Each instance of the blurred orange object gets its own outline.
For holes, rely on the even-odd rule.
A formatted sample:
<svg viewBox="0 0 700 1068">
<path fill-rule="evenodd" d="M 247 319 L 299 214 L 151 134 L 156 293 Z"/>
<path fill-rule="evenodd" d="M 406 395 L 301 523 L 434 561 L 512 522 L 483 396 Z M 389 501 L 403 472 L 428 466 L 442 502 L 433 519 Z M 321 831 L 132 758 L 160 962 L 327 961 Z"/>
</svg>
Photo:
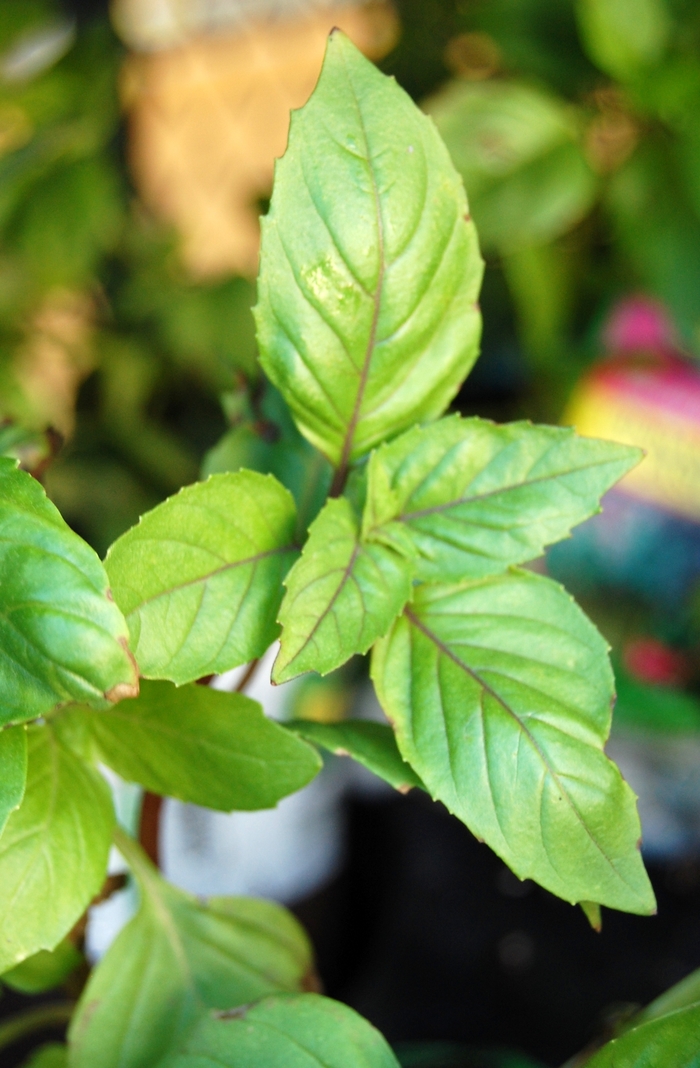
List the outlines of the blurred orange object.
<svg viewBox="0 0 700 1068">
<path fill-rule="evenodd" d="M 384 1 L 358 5 L 338 4 L 299 15 L 247 21 L 233 32 L 197 36 L 165 51 L 130 55 L 123 70 L 123 99 L 129 115 L 129 154 L 136 185 L 145 205 L 180 231 L 184 263 L 196 277 L 211 277 L 231 273 L 256 275 L 259 245 L 259 203 L 271 190 L 274 160 L 285 152 L 290 111 L 306 102 L 318 78 L 328 32 L 338 24 L 367 56 L 376 59 L 387 53 L 396 41 L 399 26 L 392 6 Z"/>
</svg>

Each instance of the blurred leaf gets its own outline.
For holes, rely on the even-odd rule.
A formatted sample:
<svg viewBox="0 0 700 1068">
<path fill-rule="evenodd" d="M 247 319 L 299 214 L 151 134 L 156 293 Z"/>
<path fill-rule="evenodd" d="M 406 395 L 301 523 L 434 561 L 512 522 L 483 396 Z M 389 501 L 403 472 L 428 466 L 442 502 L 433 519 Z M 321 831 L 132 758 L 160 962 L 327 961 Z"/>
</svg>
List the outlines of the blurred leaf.
<svg viewBox="0 0 700 1068">
<path fill-rule="evenodd" d="M 644 69 L 657 63 L 663 55 L 672 27 L 669 11 L 664 0 L 577 0 L 576 7 L 583 43 L 590 57 L 603 71 L 622 81 L 639 75 Z"/>
<path fill-rule="evenodd" d="M 180 685 L 213 673 L 221 673 L 263 654 L 278 634 L 275 618 L 282 598 L 282 580 L 297 551 L 293 543 L 296 515 L 293 498 L 272 476 L 244 471 L 211 476 L 207 481 L 187 487 L 148 513 L 112 546 L 105 561 L 114 597 L 127 618 L 133 651 L 143 676 L 170 680 Z"/>
<path fill-rule="evenodd" d="M 347 720 L 337 723 L 322 723 L 299 719 L 285 722 L 285 727 L 305 739 L 337 755 L 351 757 L 379 777 L 400 791 L 405 792 L 414 787 L 425 788 L 417 775 L 401 756 L 391 727 L 385 724 L 362 720 Z"/>
<path fill-rule="evenodd" d="M 114 820 L 110 790 L 102 776 L 65 747 L 50 726 L 30 726 L 27 731 L 29 750 L 27 787 L 21 805 L 10 817 L 0 840 L 0 974 L 41 950 L 52 950 L 77 921 L 101 887 L 105 876 Z"/>
<path fill-rule="evenodd" d="M 313 748 L 290 736 L 283 728 L 266 717 L 258 703 L 238 693 L 222 693 L 205 686 L 191 685 L 178 689 L 168 683 L 143 681 L 139 698 L 120 702 L 111 712 L 94 716 L 86 712 L 88 726 L 94 737 L 103 760 L 125 780 L 136 782 L 153 792 L 222 811 L 273 808 L 279 800 L 306 785 L 322 766 Z"/>
<path fill-rule="evenodd" d="M 546 241 L 568 231 L 590 210 L 597 192 L 598 180 L 586 162 L 578 141 L 578 119 L 574 110 L 551 95 L 521 83 L 496 81 L 482 83 L 454 82 L 425 105 L 435 122 L 463 179 L 482 246 L 505 253 L 526 245 Z"/>
<path fill-rule="evenodd" d="M 359 521 L 349 501 L 343 498 L 329 500 L 311 526 L 302 554 L 285 579 L 286 593 L 277 617 L 282 629 L 280 648 L 272 672 L 273 681 L 280 684 L 310 669 L 324 675 L 342 665 L 354 654 L 365 653 L 376 639 L 385 634 L 411 594 L 414 569 L 411 561 L 391 547 L 361 541 Z"/>
<path fill-rule="evenodd" d="M 23 1064 L 23 1068 L 68 1068 L 68 1055 L 67 1046 L 56 1043 L 51 1043 L 42 1046 Z"/>
<path fill-rule="evenodd" d="M 194 1020 L 208 1008 L 229 1009 L 278 990 L 295 991 L 301 989 L 312 965 L 311 949 L 306 935 L 290 913 L 274 903 L 243 898 L 216 898 L 200 901 L 165 882 L 142 854 L 121 835 L 119 842 L 138 880 L 141 903 L 137 915 L 123 929 L 93 973 L 83 993 L 69 1031 L 71 1068 L 151 1068 Z"/>
<path fill-rule="evenodd" d="M 615 705 L 613 723 L 615 728 L 668 733 L 695 733 L 700 731 L 700 701 L 692 695 L 668 686 L 657 686 L 635 680 L 617 663 L 615 669 L 617 697 Z"/>
<path fill-rule="evenodd" d="M 62 984 L 75 969 L 83 962 L 84 958 L 70 940 L 64 939 L 52 950 L 42 950 L 26 959 L 0 977 L 3 983 L 15 990 L 28 995 L 41 993 L 52 989 Z"/>
<path fill-rule="evenodd" d="M 288 402 L 301 432 L 339 468 L 342 482 L 348 464 L 364 455 L 374 444 L 418 421 L 435 417 L 448 405 L 476 358 L 480 321 L 476 303 L 482 271 L 473 225 L 465 221 L 466 201 L 460 181 L 434 128 L 397 85 L 379 73 L 339 31 L 330 37 L 321 77 L 309 103 L 293 114 L 287 154 L 278 162 L 270 213 L 264 217 L 257 320 L 262 366 Z"/>
<path fill-rule="evenodd" d="M 700 969 L 692 972 L 679 982 L 672 986 L 632 1018 L 631 1023 L 633 1027 L 667 1015 L 671 1013 L 700 1003 Z"/>
<path fill-rule="evenodd" d="M 79 700 L 101 707 L 139 690 L 136 673 L 126 648 L 128 632 L 120 611 L 108 596 L 108 576 L 93 550 L 69 529 L 52 503 L 48 501 L 40 484 L 24 472 L 17 470 L 15 461 L 0 457 L 0 516 L 3 527 L 3 547 L 0 557 L 1 599 L 3 613 L 2 650 L 0 657 L 0 723 L 19 722 L 45 714 L 58 704 Z"/>
<path fill-rule="evenodd" d="M 398 1068 L 398 1063 L 382 1036 L 374 1027 L 346 1005 L 315 994 L 304 994 L 293 996 L 272 996 L 237 1011 L 212 1014 L 197 1024 L 176 1051 L 164 1060 L 162 1068 L 263 1068 L 304 1068 L 318 1065 L 324 1068 Z"/>
<path fill-rule="evenodd" d="M 633 793 L 603 749 L 609 733 L 613 682 L 605 641 L 560 585 L 529 572 L 512 569 L 506 574 L 477 582 L 418 586 L 413 602 L 373 651 L 371 674 L 382 706 L 395 728 L 400 751 L 418 773 L 433 797 L 440 800 L 507 863 L 519 878 L 531 878 L 571 903 L 586 900 L 641 914 L 654 912 L 654 896 L 638 850 L 640 827 Z"/>
<path fill-rule="evenodd" d="M 573 430 L 513 422 L 503 427 L 480 419 L 463 419 L 457 416 L 447 417 L 427 427 L 417 427 L 373 452 L 369 462 L 367 502 L 363 517 L 363 539 L 403 548 L 407 538 L 417 550 L 416 577 L 425 581 L 450 581 L 499 573 L 509 566 L 540 557 L 546 546 L 567 536 L 573 527 L 599 510 L 600 497 L 642 457 L 639 449 L 576 435 Z"/>
</svg>

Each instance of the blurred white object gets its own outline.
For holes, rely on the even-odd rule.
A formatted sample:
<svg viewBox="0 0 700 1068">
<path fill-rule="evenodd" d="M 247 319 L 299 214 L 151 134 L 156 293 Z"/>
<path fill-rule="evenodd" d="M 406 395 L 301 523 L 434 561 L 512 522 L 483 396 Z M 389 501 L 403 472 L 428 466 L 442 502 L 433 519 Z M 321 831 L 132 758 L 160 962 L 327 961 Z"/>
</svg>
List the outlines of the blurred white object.
<svg viewBox="0 0 700 1068">
<path fill-rule="evenodd" d="M 147 51 L 175 46 L 197 33 L 210 33 L 223 29 L 243 27 L 252 20 L 299 17 L 332 6 L 337 7 L 355 4 L 364 0 L 112 0 L 112 20 L 116 30 L 125 42 L 133 49 Z"/>
<path fill-rule="evenodd" d="M 10 50 L 0 56 L 0 79 L 6 83 L 19 83 L 29 81 L 51 67 L 67 53 L 75 41 L 75 23 L 71 20 L 53 21 L 46 25 L 22 35 L 15 41 Z"/>
</svg>

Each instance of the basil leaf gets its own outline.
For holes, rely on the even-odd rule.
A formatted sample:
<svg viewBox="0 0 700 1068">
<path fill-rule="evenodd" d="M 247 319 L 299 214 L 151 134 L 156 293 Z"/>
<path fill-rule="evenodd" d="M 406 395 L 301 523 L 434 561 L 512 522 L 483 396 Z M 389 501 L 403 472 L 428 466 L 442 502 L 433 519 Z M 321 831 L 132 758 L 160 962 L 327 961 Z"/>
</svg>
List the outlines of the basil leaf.
<svg viewBox="0 0 700 1068">
<path fill-rule="evenodd" d="M 281 646 L 272 671 L 273 682 L 281 683 L 311 669 L 325 675 L 357 653 L 364 653 L 377 638 L 385 633 L 412 593 L 413 563 L 391 548 L 378 544 L 364 544 L 360 539 L 360 524 L 349 501 L 343 498 L 329 500 L 310 527 L 308 539 L 301 556 L 285 579 L 286 593 L 278 617 L 282 625 Z"/>
<path fill-rule="evenodd" d="M 611 442 L 577 436 L 573 430 L 520 422 L 501 426 L 476 418 L 466 420 L 454 415 L 425 428 L 415 428 L 372 454 L 369 464 L 367 501 L 363 518 L 363 537 L 404 548 L 408 534 L 418 552 L 416 577 L 430 581 L 446 581 L 491 575 L 540 555 L 548 545 L 567 536 L 571 528 L 599 510 L 599 498 L 642 457 L 641 450 Z"/>
<path fill-rule="evenodd" d="M 405 792 L 414 787 L 425 788 L 418 776 L 400 754 L 392 729 L 388 725 L 365 720 L 347 720 L 336 723 L 322 723 L 309 720 L 295 720 L 285 723 L 285 727 L 311 742 L 337 755 L 351 757 L 401 792 Z"/>
<path fill-rule="evenodd" d="M 62 744 L 51 727 L 38 725 L 27 728 L 28 752 L 28 773 L 26 789 L 21 805 L 10 817 L 0 840 L 0 974 L 41 950 L 54 948 L 80 917 L 102 885 L 105 876 L 114 818 L 110 791 L 104 779 Z"/>
<path fill-rule="evenodd" d="M 26 959 L 1 976 L 2 982 L 9 987 L 25 994 L 35 994 L 50 990 L 62 984 L 84 960 L 82 955 L 69 939 L 64 939 L 52 950 L 42 950 Z"/>
<path fill-rule="evenodd" d="M 413 604 L 373 650 L 372 674 L 381 704 L 395 728 L 399 747 L 434 797 L 444 802 L 479 838 L 484 839 L 520 878 L 531 878 L 566 900 L 593 902 L 640 914 L 654 912 L 654 896 L 638 850 L 640 827 L 633 793 L 603 749 L 610 730 L 613 678 L 604 641 L 566 592 L 551 580 L 526 572 L 515 571 L 482 581 L 418 587 Z"/>
<path fill-rule="evenodd" d="M 242 694 L 221 692 L 195 684 L 178 689 L 167 682 L 143 682 L 140 698 L 122 702 L 109 712 L 88 716 L 89 726 L 103 760 L 125 780 L 137 782 L 153 792 L 222 811 L 272 808 L 280 799 L 308 784 L 322 765 L 314 749 L 265 716 L 260 705 Z"/>
<path fill-rule="evenodd" d="M 69 1031 L 72 1068 L 151 1068 L 202 1012 L 210 1008 L 230 1008 L 278 990 L 300 990 L 311 967 L 311 949 L 303 931 L 288 911 L 273 903 L 242 898 L 213 898 L 204 903 L 166 883 L 132 843 L 120 834 L 118 841 L 138 879 L 141 902 L 138 913 L 121 932 L 91 976 L 81 998 Z"/>
<path fill-rule="evenodd" d="M 590 58 L 605 72 L 623 81 L 643 75 L 645 69 L 659 63 L 674 27 L 665 0 L 577 0 L 576 9 L 583 45 Z"/>
<path fill-rule="evenodd" d="M 482 271 L 475 230 L 468 216 L 464 188 L 434 127 L 400 88 L 365 59 L 342 32 L 331 33 L 320 79 L 307 105 L 293 113 L 287 151 L 277 165 L 270 211 L 263 221 L 259 300 L 255 310 L 263 368 L 286 400 L 302 433 L 345 473 L 347 466 L 388 436 L 443 412 L 476 359 L 480 325 L 477 301 Z"/>
<path fill-rule="evenodd" d="M 162 1068 L 294 1068 L 399 1068 L 396 1058 L 379 1032 L 353 1010 L 343 1004 L 315 994 L 304 994 L 293 996 L 271 996 L 253 1005 L 227 1012 L 212 1014 L 197 1025 L 178 1051 L 165 1058 Z"/>
<path fill-rule="evenodd" d="M 118 607 L 109 599 L 107 574 L 95 552 L 68 527 L 37 481 L 17 467 L 15 460 L 0 457 L 0 712 L 0 723 L 20 722 L 39 717 L 57 705 L 77 700 L 101 707 L 138 692 L 137 673 L 126 648 L 128 632 Z"/>
<path fill-rule="evenodd" d="M 662 1068 L 700 1068 L 700 1002 L 652 1020 L 630 1030 L 607 1044 L 586 1063 L 586 1068 Z"/>
<path fill-rule="evenodd" d="M 275 618 L 283 593 L 281 582 L 294 557 L 295 504 L 290 494 L 272 477 L 249 471 L 211 476 L 206 482 L 190 485 L 143 516 L 138 525 L 125 533 L 110 549 L 106 561 L 115 599 L 127 618 L 133 651 L 144 677 L 167 679 L 181 685 L 209 674 L 224 672 L 262 654 L 278 634 Z"/>
</svg>

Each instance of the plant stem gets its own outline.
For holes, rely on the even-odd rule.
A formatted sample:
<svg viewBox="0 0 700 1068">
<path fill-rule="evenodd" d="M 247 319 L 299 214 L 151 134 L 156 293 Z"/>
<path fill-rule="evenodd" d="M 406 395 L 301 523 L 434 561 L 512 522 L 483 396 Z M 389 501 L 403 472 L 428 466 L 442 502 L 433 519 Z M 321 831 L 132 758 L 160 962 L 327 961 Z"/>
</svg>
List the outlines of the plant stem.
<svg viewBox="0 0 700 1068">
<path fill-rule="evenodd" d="M 62 1026 L 70 1021 L 75 1006 L 75 1002 L 54 1002 L 23 1011 L 6 1020 L 0 1027 L 0 1049 L 7 1047 L 27 1035 L 42 1029 Z"/>
<path fill-rule="evenodd" d="M 141 882 L 146 882 L 154 876 L 158 877 L 157 869 L 146 852 L 137 840 L 117 825 L 113 833 L 113 842 L 128 864 L 134 876 Z"/>
<path fill-rule="evenodd" d="M 235 692 L 240 693 L 244 693 L 255 674 L 260 664 L 260 658 L 256 658 L 251 661 L 238 684 L 236 687 Z"/>
</svg>

